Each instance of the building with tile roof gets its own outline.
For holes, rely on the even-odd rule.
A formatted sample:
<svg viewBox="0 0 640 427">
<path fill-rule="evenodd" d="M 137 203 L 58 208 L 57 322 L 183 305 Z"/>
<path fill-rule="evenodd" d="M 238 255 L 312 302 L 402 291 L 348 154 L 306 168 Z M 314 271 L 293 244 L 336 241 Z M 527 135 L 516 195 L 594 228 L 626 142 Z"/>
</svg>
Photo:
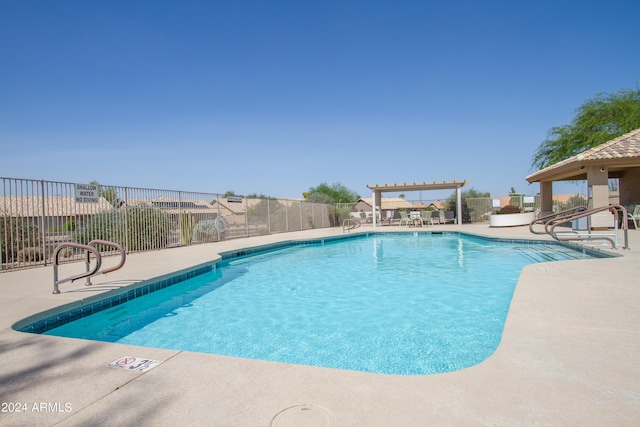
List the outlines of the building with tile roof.
<svg viewBox="0 0 640 427">
<path fill-rule="evenodd" d="M 381 198 L 381 208 L 382 212 L 385 212 L 391 210 L 395 211 L 401 209 L 414 209 L 415 205 L 408 201 L 403 198 L 398 197 L 396 198 L 391 197 L 389 198 Z M 360 198 L 356 203 L 354 210 L 358 212 L 371 212 L 373 204 L 373 198 Z"/>
<path fill-rule="evenodd" d="M 543 212 L 551 212 L 552 200 L 552 182 L 557 181 L 586 180 L 588 185 L 589 207 L 600 207 L 609 205 L 609 192 L 608 179 L 613 178 L 619 179 L 619 204 L 626 206 L 640 203 L 640 128 L 611 140 L 607 142 L 540 170 L 526 177 L 529 183 L 540 182 L 541 206 Z"/>
</svg>

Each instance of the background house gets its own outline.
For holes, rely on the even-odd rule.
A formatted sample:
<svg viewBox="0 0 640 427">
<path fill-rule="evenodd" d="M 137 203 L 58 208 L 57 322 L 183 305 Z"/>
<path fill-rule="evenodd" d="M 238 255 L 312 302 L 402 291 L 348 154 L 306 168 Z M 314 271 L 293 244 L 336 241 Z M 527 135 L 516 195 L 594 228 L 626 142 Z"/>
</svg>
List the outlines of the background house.
<svg viewBox="0 0 640 427">
<path fill-rule="evenodd" d="M 385 219 L 389 215 L 393 218 L 400 218 L 400 210 L 404 209 L 408 210 L 417 209 L 416 205 L 402 198 L 383 198 L 381 200 L 381 208 L 382 212 L 381 217 Z M 354 207 L 354 212 L 364 213 L 367 218 L 371 215 L 372 209 L 372 198 L 359 198 Z"/>
</svg>

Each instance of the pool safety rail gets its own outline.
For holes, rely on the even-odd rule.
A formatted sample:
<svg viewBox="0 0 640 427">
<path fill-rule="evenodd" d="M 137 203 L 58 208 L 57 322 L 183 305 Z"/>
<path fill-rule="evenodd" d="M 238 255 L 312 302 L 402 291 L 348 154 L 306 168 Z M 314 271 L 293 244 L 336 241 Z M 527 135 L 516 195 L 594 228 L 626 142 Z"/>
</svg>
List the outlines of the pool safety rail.
<svg viewBox="0 0 640 427">
<path fill-rule="evenodd" d="M 540 217 L 530 222 L 529 229 L 531 233 L 541 235 L 546 234 L 546 231 L 538 231 L 534 229 L 535 225 L 541 224 L 543 225 L 550 221 L 563 218 L 572 216 L 580 212 L 587 210 L 587 208 L 582 206 L 575 207 L 565 210 Z"/>
<path fill-rule="evenodd" d="M 126 255 L 125 251 L 121 245 L 117 243 L 103 240 L 93 240 L 86 245 L 71 242 L 63 243 L 57 246 L 54 252 L 54 262 L 53 266 L 54 278 L 54 285 L 53 294 L 60 294 L 59 285 L 68 282 L 72 282 L 78 279 L 86 278 L 85 286 L 92 286 L 90 278 L 99 274 L 106 274 L 118 270 L 124 266 L 126 259 Z M 64 248 L 73 248 L 85 251 L 85 258 L 86 272 L 75 275 L 62 279 L 58 279 L 59 256 Z M 102 257 L 97 248 L 98 245 L 113 247 L 118 250 L 121 256 L 120 262 L 116 266 L 101 270 L 102 262 Z M 91 269 L 91 254 L 93 254 L 96 260 L 93 269 Z"/>
<path fill-rule="evenodd" d="M 343 221 L 343 233 L 349 231 L 359 228 L 361 226 L 361 222 L 359 219 L 353 218 L 348 218 Z"/>
<path fill-rule="evenodd" d="M 587 241 L 600 240 L 610 243 L 613 249 L 617 249 L 619 229 L 622 229 L 624 241 L 623 249 L 629 249 L 628 242 L 628 225 L 627 220 L 628 214 L 626 208 L 621 205 L 611 205 L 607 206 L 589 209 L 584 209 L 576 208 L 539 218 L 531 222 L 529 226 L 530 231 L 535 234 L 548 234 L 556 240 L 561 241 Z M 608 211 L 612 213 L 614 222 L 612 229 L 607 229 L 600 232 L 593 232 L 591 224 L 591 217 L 595 214 Z M 564 231 L 556 230 L 556 227 L 572 223 L 577 224 L 578 220 L 585 218 L 587 224 L 584 230 L 573 229 L 570 231 Z M 544 233 L 536 231 L 532 228 L 537 224 L 542 224 L 544 227 Z"/>
</svg>

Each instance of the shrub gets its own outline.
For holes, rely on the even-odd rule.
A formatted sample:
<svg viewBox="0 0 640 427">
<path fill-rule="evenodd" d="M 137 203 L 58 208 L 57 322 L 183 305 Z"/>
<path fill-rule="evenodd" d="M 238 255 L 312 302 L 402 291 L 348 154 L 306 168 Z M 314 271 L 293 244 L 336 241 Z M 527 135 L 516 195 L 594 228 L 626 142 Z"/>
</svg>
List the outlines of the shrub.
<svg viewBox="0 0 640 427">
<path fill-rule="evenodd" d="M 19 253 L 20 248 L 36 247 L 40 248 L 40 235 L 36 226 L 29 224 L 23 220 L 9 217 L 0 217 L 0 262 L 5 263 L 9 263 L 16 262 L 20 256 L 24 256 Z"/>
<path fill-rule="evenodd" d="M 120 244 L 129 251 L 140 251 L 164 248 L 167 241 L 167 237 L 170 227 L 169 214 L 159 209 L 142 206 L 133 206 L 126 209 L 114 210 L 94 215 L 85 222 L 82 227 L 77 229 L 75 233 L 75 240 L 79 243 L 86 244 L 90 241 L 97 239 L 111 241 Z"/>
<path fill-rule="evenodd" d="M 506 205 L 496 212 L 498 214 L 508 214 L 521 213 L 521 209 L 519 206 L 511 205 Z"/>
<path fill-rule="evenodd" d="M 247 223 L 250 225 L 262 225 L 268 223 L 272 231 L 286 231 L 286 208 L 284 205 L 274 198 L 261 197 L 260 201 L 247 209 Z M 288 219 L 295 223 L 295 221 L 300 221 L 299 214 L 299 209 L 292 209 L 291 215 L 293 216 Z M 294 219 L 293 215 L 297 215 Z"/>
<path fill-rule="evenodd" d="M 21 262 L 37 262 L 41 261 L 45 258 L 42 253 L 42 248 L 38 247 L 28 247 L 18 251 L 18 260 Z"/>
<path fill-rule="evenodd" d="M 348 206 L 344 207 L 338 207 L 333 204 L 330 208 L 330 222 L 331 226 L 341 226 L 344 220 L 351 217 L 350 213 L 352 208 Z M 361 216 L 362 218 L 366 218 L 366 214 L 362 211 Z"/>
<path fill-rule="evenodd" d="M 193 228 L 192 241 L 196 243 L 214 242 L 219 240 L 218 232 L 215 227 L 215 220 L 202 220 L 197 223 Z"/>
</svg>

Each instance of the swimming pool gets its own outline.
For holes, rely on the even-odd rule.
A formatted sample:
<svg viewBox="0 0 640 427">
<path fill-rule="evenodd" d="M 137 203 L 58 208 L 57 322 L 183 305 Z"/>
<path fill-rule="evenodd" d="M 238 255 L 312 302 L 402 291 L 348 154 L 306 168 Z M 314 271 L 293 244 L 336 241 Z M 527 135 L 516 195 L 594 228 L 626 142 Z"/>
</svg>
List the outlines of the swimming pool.
<svg viewBox="0 0 640 427">
<path fill-rule="evenodd" d="M 374 234 L 345 239 L 325 240 L 255 252 L 242 256 L 244 251 L 227 254 L 222 262 L 203 269 L 202 273 L 137 298 L 137 290 L 126 292 L 134 298 L 102 309 L 86 318 L 77 313 L 68 315 L 69 322 L 49 330 L 45 334 L 276 361 L 389 374 L 412 375 L 450 372 L 480 363 L 493 353 L 499 343 L 512 295 L 522 267 L 533 262 L 586 258 L 592 257 L 559 244 L 541 244 L 528 241 L 497 241 L 456 233 Z"/>
</svg>

